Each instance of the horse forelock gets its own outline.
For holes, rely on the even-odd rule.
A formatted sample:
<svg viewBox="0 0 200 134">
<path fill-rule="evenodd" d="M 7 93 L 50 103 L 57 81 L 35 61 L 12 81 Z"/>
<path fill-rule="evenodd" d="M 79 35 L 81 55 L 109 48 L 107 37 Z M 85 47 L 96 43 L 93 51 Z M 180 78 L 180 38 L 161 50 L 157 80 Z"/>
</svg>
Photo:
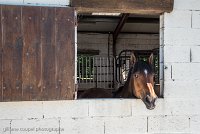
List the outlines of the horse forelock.
<svg viewBox="0 0 200 134">
<path fill-rule="evenodd" d="M 132 75 L 133 74 L 137 72 L 141 73 L 145 73 L 146 70 L 146 74 L 145 75 L 149 74 L 153 74 L 153 70 L 151 65 L 148 63 L 144 61 L 139 61 L 135 63 L 135 65 L 134 63 L 132 67 L 130 67 L 130 71 L 129 69 L 127 80 L 124 86 L 124 87 L 128 87 L 130 79 Z"/>
<path fill-rule="evenodd" d="M 151 65 L 148 63 L 143 61 L 139 61 L 135 63 L 132 68 L 134 68 L 132 70 L 132 74 L 137 73 L 135 72 L 144 73 L 147 75 L 147 72 L 149 74 L 153 74 L 153 70 Z"/>
</svg>

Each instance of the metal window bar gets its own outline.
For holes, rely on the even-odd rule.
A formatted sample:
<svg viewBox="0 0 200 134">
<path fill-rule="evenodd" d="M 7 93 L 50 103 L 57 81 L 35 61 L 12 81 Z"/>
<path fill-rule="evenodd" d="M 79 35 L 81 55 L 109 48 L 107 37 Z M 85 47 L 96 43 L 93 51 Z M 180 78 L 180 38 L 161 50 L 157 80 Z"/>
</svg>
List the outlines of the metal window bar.
<svg viewBox="0 0 200 134">
<path fill-rule="evenodd" d="M 86 89 L 93 88 L 98 88 L 113 89 L 113 85 L 112 87 L 114 81 L 113 76 L 113 71 L 109 71 L 112 70 L 114 68 L 110 62 L 114 62 L 115 61 L 113 57 L 109 57 L 93 56 L 78 56 L 78 65 L 77 65 L 78 67 L 77 72 L 78 70 L 77 77 L 79 86 L 77 86 L 81 89 L 88 88 Z"/>
</svg>

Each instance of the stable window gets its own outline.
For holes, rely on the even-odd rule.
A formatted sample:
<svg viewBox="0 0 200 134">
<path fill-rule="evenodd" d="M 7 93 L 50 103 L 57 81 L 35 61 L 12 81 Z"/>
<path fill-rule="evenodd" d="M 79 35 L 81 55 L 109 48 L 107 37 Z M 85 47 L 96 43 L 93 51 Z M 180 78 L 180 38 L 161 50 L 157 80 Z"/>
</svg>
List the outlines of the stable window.
<svg viewBox="0 0 200 134">
<path fill-rule="evenodd" d="M 129 1 L 123 1 L 117 2 L 114 0 L 107 1 L 107 0 L 94 1 L 86 0 L 72 0 L 71 5 L 76 8 L 79 14 L 77 18 L 78 20 L 78 47 L 94 48 L 96 50 L 100 50 L 99 56 L 105 56 L 109 59 L 110 57 L 114 60 L 109 60 L 106 66 L 112 67 L 109 72 L 113 80 L 109 90 L 113 91 L 117 90 L 120 85 L 124 83 L 119 81 L 123 78 L 125 81 L 126 70 L 129 69 L 129 59 L 120 60 L 120 65 L 116 59 L 121 59 L 119 55 L 121 51 L 122 52 L 126 50 L 130 51 L 134 50 L 134 52 L 143 51 L 141 55 L 137 55 L 141 58 L 145 60 L 148 58 L 145 55 L 145 53 L 151 52 L 155 53 L 154 58 L 154 70 L 156 74 L 155 77 L 156 84 L 154 86 L 156 87 L 158 96 L 163 96 L 163 55 L 162 53 L 163 51 L 159 44 L 159 33 L 160 29 L 159 24 L 160 24 L 159 19 L 160 14 L 167 12 L 172 12 L 174 0 L 167 0 L 143 1 L 139 0 Z M 104 66 L 98 71 L 106 70 Z M 149 44 L 154 44 L 155 42 L 156 46 L 152 46 Z M 123 67 L 125 71 L 121 75 Z M 103 72 L 99 77 L 101 80 Z M 100 85 L 96 84 L 96 87 L 101 87 Z M 130 42 L 129 39 L 134 39 Z M 148 41 L 150 43 L 147 45 Z M 82 39 L 86 39 L 83 41 Z M 79 85 L 79 89 L 81 88 Z"/>
<path fill-rule="evenodd" d="M 87 90 L 91 88 L 102 88 L 112 92 L 116 92 L 121 85 L 122 87 L 127 79 L 128 72 L 130 68 L 130 57 L 133 52 L 139 61 L 140 60 L 146 61 L 152 52 L 154 54 L 154 58 L 153 67 L 155 74 L 154 80 L 155 82 L 154 88 L 157 95 L 160 96 L 160 86 L 159 71 L 160 73 L 159 60 L 160 56 L 159 55 L 159 15 L 137 15 L 133 14 L 113 13 L 79 13 L 77 16 L 78 23 L 77 32 L 78 54 L 77 63 L 77 73 L 78 91 L 78 95 Z M 94 52 L 99 52 L 95 54 Z"/>
</svg>

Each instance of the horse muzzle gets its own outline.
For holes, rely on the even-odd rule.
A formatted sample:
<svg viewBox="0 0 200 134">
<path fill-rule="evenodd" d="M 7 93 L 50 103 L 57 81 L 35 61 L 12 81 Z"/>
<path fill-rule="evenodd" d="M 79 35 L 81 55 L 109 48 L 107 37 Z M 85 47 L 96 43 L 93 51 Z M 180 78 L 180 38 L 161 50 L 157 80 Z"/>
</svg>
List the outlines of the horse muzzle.
<svg viewBox="0 0 200 134">
<path fill-rule="evenodd" d="M 143 100 L 144 104 L 145 104 L 147 109 L 152 110 L 154 109 L 156 105 L 155 106 L 156 99 L 157 101 L 157 96 L 155 97 L 153 97 L 149 95 L 147 95 Z"/>
</svg>

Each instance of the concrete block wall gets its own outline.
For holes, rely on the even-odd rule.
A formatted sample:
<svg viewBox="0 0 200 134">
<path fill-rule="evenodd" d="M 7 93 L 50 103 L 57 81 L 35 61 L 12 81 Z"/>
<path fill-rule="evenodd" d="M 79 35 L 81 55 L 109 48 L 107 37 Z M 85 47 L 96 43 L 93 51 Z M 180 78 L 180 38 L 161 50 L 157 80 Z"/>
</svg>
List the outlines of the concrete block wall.
<svg viewBox="0 0 200 134">
<path fill-rule="evenodd" d="M 159 35 L 157 34 L 120 34 L 117 41 L 116 46 L 116 50 L 118 55 L 122 50 L 130 49 L 135 50 L 151 50 L 157 48 L 159 48 Z M 100 56 L 107 56 L 108 54 L 108 45 L 109 35 L 107 34 L 89 33 L 78 33 L 78 49 L 87 49 L 100 50 Z M 112 55 L 112 35 L 110 35 L 110 44 L 109 48 L 110 52 L 110 55 Z"/>
<path fill-rule="evenodd" d="M 99 55 L 102 56 L 108 56 L 108 45 L 109 35 L 107 34 L 91 33 L 78 33 L 77 40 L 78 43 L 77 44 L 78 49 L 84 49 L 95 50 L 99 50 Z M 112 49 L 112 44 L 110 40 L 110 45 L 109 48 L 110 52 L 113 52 L 111 51 Z M 110 39 L 112 38 L 112 35 L 110 35 Z"/>
<path fill-rule="evenodd" d="M 99 99 L 97 100 L 94 99 L 90 100 L 58 101 L 38 102 L 8 102 L 0 103 L 1 110 L 0 111 L 0 134 L 24 134 L 22 133 L 30 134 L 64 134 L 68 133 L 73 134 L 92 134 L 90 133 L 99 134 L 130 134 L 134 133 L 139 134 L 164 134 L 168 133 L 195 134 L 199 133 L 200 120 L 199 109 L 200 111 L 199 99 L 187 99 L 187 101 L 184 99 L 159 99 L 157 102 L 157 107 L 153 110 L 147 110 L 145 106 L 141 100 L 125 99 Z"/>
<path fill-rule="evenodd" d="M 117 54 L 118 54 L 123 50 L 129 49 L 136 50 L 151 50 L 157 48 L 159 48 L 159 35 L 157 34 L 121 34 L 118 38 L 116 46 L 117 50 Z"/>
<path fill-rule="evenodd" d="M 62 7 L 69 6 L 70 4 L 70 0 L 0 0 L 0 4 L 11 5 L 21 5 L 36 6 L 55 6 Z"/>
<path fill-rule="evenodd" d="M 175 98 L 173 97 L 180 98 L 199 98 L 200 92 L 200 85 L 198 84 L 200 81 L 199 69 L 200 69 L 200 40 L 199 36 L 200 34 L 200 1 L 190 0 L 174 0 L 174 8 L 173 12 L 169 13 L 164 13 L 161 17 L 160 21 L 162 22 L 160 28 L 163 35 L 163 40 L 160 45 L 164 47 L 164 67 L 165 65 L 164 76 L 165 80 L 164 89 L 165 90 L 164 95 L 165 98 Z"/>
</svg>

